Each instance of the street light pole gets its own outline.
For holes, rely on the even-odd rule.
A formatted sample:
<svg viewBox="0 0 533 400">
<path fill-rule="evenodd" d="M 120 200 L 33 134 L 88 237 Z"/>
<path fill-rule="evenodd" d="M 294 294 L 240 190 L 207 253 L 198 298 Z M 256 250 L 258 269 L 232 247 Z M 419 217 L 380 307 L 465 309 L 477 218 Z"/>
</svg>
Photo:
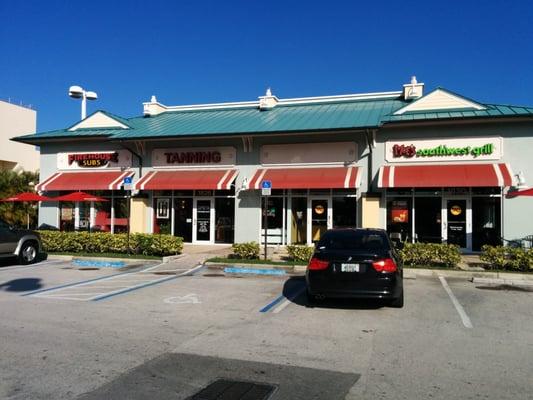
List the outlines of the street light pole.
<svg viewBox="0 0 533 400">
<path fill-rule="evenodd" d="M 87 100 L 95 100 L 99 97 L 95 92 L 91 91 L 86 91 L 79 86 L 71 86 L 69 89 L 69 97 L 77 99 L 81 99 L 81 120 L 86 119 L 86 104 Z"/>
</svg>

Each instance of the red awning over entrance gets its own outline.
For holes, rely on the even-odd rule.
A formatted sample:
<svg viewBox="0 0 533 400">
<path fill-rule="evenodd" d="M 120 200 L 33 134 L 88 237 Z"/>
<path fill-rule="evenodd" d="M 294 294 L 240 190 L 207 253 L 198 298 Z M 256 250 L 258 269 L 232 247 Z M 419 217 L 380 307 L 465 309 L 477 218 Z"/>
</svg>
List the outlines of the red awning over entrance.
<svg viewBox="0 0 533 400">
<path fill-rule="evenodd" d="M 134 175 L 134 171 L 92 171 L 90 172 L 59 172 L 54 174 L 43 182 L 36 185 L 36 190 L 41 192 L 48 191 L 58 191 L 91 190 L 120 190 L 124 177 L 130 177 Z"/>
<path fill-rule="evenodd" d="M 410 165 L 382 166 L 379 172 L 378 186 L 382 188 L 415 187 L 503 187 L 512 185 L 512 173 L 509 166 L 503 163 L 496 163 L 492 164 L 460 164 L 438 165 Z"/>
<path fill-rule="evenodd" d="M 135 185 L 136 190 L 205 190 L 228 190 L 238 174 L 238 170 L 228 169 L 226 170 L 185 170 L 163 171 L 151 171 L 138 181 Z"/>
<path fill-rule="evenodd" d="M 314 167 L 310 168 L 270 168 L 258 169 L 250 181 L 248 187 L 251 189 L 260 189 L 262 180 L 271 180 L 273 189 L 319 189 L 342 188 L 355 188 L 360 185 L 361 175 L 361 170 L 357 167 Z"/>
</svg>

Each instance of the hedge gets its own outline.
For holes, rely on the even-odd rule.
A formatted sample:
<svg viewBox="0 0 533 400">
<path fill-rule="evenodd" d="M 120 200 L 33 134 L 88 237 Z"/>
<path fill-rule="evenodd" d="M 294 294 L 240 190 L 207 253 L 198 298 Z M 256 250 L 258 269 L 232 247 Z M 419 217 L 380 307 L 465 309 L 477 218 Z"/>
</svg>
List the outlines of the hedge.
<svg viewBox="0 0 533 400">
<path fill-rule="evenodd" d="M 310 246 L 300 245 L 286 245 L 286 249 L 290 259 L 296 261 L 303 261 L 308 262 L 312 255 L 314 251 L 314 247 Z"/>
<path fill-rule="evenodd" d="M 449 244 L 419 243 L 406 243 L 403 249 L 399 251 L 400 258 L 406 266 L 427 266 L 453 268 L 457 267 L 461 259 L 460 254 L 459 247 L 455 245 Z"/>
<path fill-rule="evenodd" d="M 42 239 L 43 251 L 50 252 L 99 253 L 128 253 L 127 244 L 127 234 L 122 233 L 118 234 L 114 234 L 102 232 L 95 232 L 93 233 L 85 232 L 39 231 Z M 183 248 L 183 238 L 169 235 L 130 233 L 129 254 L 138 254 L 160 256 L 164 256 L 180 254 Z"/>
<path fill-rule="evenodd" d="M 513 271 L 532 272 L 533 270 L 533 248 L 527 249 L 502 246 L 495 246 L 485 245 L 481 248 L 483 252 L 480 256 L 480 260 L 489 264 L 489 268 Z"/>
<path fill-rule="evenodd" d="M 245 259 L 259 259 L 260 247 L 259 243 L 255 242 L 246 242 L 244 243 L 236 243 L 232 245 L 233 254 L 236 258 Z"/>
</svg>

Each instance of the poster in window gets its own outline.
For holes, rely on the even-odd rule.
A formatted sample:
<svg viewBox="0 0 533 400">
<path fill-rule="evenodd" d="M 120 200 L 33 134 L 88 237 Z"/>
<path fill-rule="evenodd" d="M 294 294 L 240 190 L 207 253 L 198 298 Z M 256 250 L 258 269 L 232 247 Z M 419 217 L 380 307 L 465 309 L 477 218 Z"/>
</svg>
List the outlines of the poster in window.
<svg viewBox="0 0 533 400">
<path fill-rule="evenodd" d="M 398 223 L 408 223 L 409 221 L 409 212 L 407 204 L 407 201 L 394 201 L 392 202 L 391 213 L 391 218 L 393 222 Z"/>
<path fill-rule="evenodd" d="M 170 200 L 168 199 L 157 199 L 156 208 L 156 218 L 159 219 L 169 219 L 170 213 Z"/>
</svg>

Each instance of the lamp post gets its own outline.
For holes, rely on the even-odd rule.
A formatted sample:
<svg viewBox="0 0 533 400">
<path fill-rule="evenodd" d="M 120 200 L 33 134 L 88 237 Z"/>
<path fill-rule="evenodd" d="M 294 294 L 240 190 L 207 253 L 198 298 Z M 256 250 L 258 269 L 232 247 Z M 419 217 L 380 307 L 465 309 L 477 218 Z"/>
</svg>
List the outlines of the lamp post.
<svg viewBox="0 0 533 400">
<path fill-rule="evenodd" d="M 30 227 L 30 214 L 28 208 L 27 211 L 27 228 L 29 231 Z M 31 182 L 28 182 L 28 185 L 31 190 L 31 192 L 34 192 L 35 183 L 33 181 L 29 181 Z M 29 204 L 29 207 L 33 207 L 32 204 Z"/>
<path fill-rule="evenodd" d="M 81 106 L 81 120 L 86 119 L 86 100 L 96 100 L 98 97 L 96 93 L 92 91 L 85 91 L 82 87 L 78 86 L 71 86 L 69 89 L 69 97 L 77 99 L 82 99 Z"/>
</svg>

